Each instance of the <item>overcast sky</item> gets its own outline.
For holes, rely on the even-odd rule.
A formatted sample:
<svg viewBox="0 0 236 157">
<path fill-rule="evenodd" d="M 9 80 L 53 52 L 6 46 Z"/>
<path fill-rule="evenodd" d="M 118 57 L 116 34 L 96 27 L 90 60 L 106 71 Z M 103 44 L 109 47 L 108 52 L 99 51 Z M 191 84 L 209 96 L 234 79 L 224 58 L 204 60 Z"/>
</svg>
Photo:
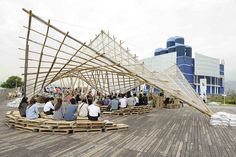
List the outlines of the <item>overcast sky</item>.
<svg viewBox="0 0 236 157">
<path fill-rule="evenodd" d="M 98 34 L 101 29 L 108 31 L 119 39 L 125 42 L 125 46 L 129 47 L 131 53 L 135 53 L 140 59 L 152 56 L 156 48 L 166 46 L 166 41 L 169 37 L 178 35 L 185 38 L 185 44 L 192 46 L 194 54 L 196 52 L 209 56 L 217 58 L 224 59 L 226 64 L 225 71 L 226 81 L 236 81 L 236 0 L 143 0 L 78 0 L 49 0 L 32 1 L 22 0 L 0 0 L 0 43 L 1 47 L 0 68 L 0 81 L 4 80 L 11 75 L 20 75 L 24 71 L 19 67 L 24 65 L 18 60 L 22 55 L 18 48 L 24 48 L 26 44 L 17 37 L 26 35 L 22 33 L 23 25 L 27 25 L 27 14 L 22 11 L 22 7 L 31 10 L 37 15 L 46 19 L 51 19 L 51 23 L 65 31 L 69 31 L 71 35 L 84 42 L 94 38 L 94 34 Z"/>
</svg>

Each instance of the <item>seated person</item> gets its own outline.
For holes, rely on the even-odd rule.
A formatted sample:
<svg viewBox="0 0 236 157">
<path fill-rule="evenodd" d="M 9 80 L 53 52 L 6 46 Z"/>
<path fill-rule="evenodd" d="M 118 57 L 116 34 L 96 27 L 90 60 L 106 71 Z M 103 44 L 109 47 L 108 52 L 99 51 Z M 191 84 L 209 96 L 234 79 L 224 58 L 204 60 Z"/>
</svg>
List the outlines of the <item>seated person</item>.
<svg viewBox="0 0 236 157">
<path fill-rule="evenodd" d="M 141 92 L 139 95 L 139 106 L 144 105 L 143 98 L 143 96 Z"/>
<path fill-rule="evenodd" d="M 164 103 L 164 107 L 167 107 L 167 104 L 171 103 L 170 102 L 170 98 L 168 96 L 166 99 L 165 97 Z"/>
<path fill-rule="evenodd" d="M 105 96 L 105 100 L 104 98 L 103 103 L 104 106 L 108 106 L 110 102 L 111 101 L 109 97 L 111 96 Z"/>
<path fill-rule="evenodd" d="M 52 96 L 47 103 L 46 101 L 46 105 L 45 103 L 44 108 L 43 110 L 46 115 L 53 115 L 54 108 L 53 103 L 54 99 Z"/>
<path fill-rule="evenodd" d="M 126 98 L 124 94 L 123 96 L 124 97 L 119 100 L 120 104 L 120 108 L 126 108 L 127 107 L 127 103 L 128 103 Z"/>
<path fill-rule="evenodd" d="M 53 119 L 58 120 L 63 120 L 64 118 L 64 107 L 62 105 L 62 99 L 61 98 L 57 98 L 57 102 L 55 106 L 55 110 L 53 115 Z"/>
<path fill-rule="evenodd" d="M 93 98 L 91 94 L 91 92 L 89 92 L 89 94 L 87 96 L 88 103 L 90 106 L 93 102 Z"/>
<path fill-rule="evenodd" d="M 96 101 L 95 101 L 90 105 L 88 107 L 88 119 L 93 121 L 97 121 L 99 116 L 100 116 L 100 108 L 94 104 L 96 104 Z"/>
<path fill-rule="evenodd" d="M 146 93 L 144 93 L 143 96 L 143 105 L 148 105 L 148 99 L 146 95 Z"/>
<path fill-rule="evenodd" d="M 70 103 L 70 101 L 72 98 L 73 97 L 69 94 L 66 96 L 65 96 L 64 100 L 68 103 Z"/>
<path fill-rule="evenodd" d="M 80 94 L 77 94 L 75 98 L 77 103 L 80 103 L 81 101 Z"/>
<path fill-rule="evenodd" d="M 77 106 L 75 105 L 76 103 L 76 101 L 73 97 L 70 101 L 70 104 L 66 107 L 66 111 L 64 115 L 64 120 L 68 121 L 72 121 L 76 119 L 76 118 L 75 114 L 77 110 Z"/>
<path fill-rule="evenodd" d="M 119 100 L 115 97 L 117 96 L 113 96 L 113 97 L 111 101 L 110 100 L 111 110 L 118 110 L 119 104 Z"/>
<path fill-rule="evenodd" d="M 26 118 L 31 119 L 35 119 L 39 118 L 39 114 L 38 107 L 36 104 L 36 100 L 33 96 L 30 100 L 28 107 L 27 105 L 26 114 Z"/>
<path fill-rule="evenodd" d="M 136 94 L 135 92 L 134 95 L 133 95 L 135 99 L 135 106 L 139 106 L 139 99 Z"/>
<path fill-rule="evenodd" d="M 28 104 L 28 98 L 27 97 L 23 97 L 19 105 L 18 110 L 19 108 L 19 112 L 21 116 L 22 117 L 26 117 L 26 111 Z"/>
<path fill-rule="evenodd" d="M 136 102 L 135 98 L 130 95 L 129 93 L 128 95 L 128 100 L 127 98 L 128 102 L 128 106 L 134 106 Z"/>
<path fill-rule="evenodd" d="M 82 97 L 82 103 L 79 104 L 77 110 L 78 116 L 81 117 L 87 117 L 88 115 L 88 106 L 87 101 L 85 96 L 83 99 Z"/>
</svg>

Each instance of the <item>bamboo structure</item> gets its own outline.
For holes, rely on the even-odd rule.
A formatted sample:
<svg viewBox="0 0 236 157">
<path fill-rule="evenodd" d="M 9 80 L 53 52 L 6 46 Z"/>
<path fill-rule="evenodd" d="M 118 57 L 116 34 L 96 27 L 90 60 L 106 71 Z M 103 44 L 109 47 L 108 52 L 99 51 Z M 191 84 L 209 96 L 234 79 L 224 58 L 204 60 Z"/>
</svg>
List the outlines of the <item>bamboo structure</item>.
<svg viewBox="0 0 236 157">
<path fill-rule="evenodd" d="M 86 83 L 94 89 L 104 94 L 121 92 L 119 93 L 124 93 L 133 89 L 143 84 L 147 84 L 161 89 L 169 93 L 173 96 L 182 100 L 202 112 L 210 116 L 213 113 L 198 96 L 189 84 L 177 66 L 173 66 L 165 72 L 153 73 L 146 68 L 141 61 L 137 60 L 136 56 L 130 53 L 128 49 L 123 47 L 121 41 L 116 41 L 116 38 L 102 31 L 92 40 L 87 44 L 78 40 L 70 35 L 69 32 L 64 32 L 51 24 L 50 20 L 47 22 L 34 14 L 30 11 L 23 9 L 29 15 L 29 19 L 28 27 L 24 26 L 24 27 L 28 32 L 26 38 L 20 37 L 26 41 L 26 49 L 19 49 L 26 52 L 24 60 L 25 60 L 25 81 L 26 95 L 29 96 L 42 92 L 44 87 L 63 78 L 76 78 Z"/>
</svg>

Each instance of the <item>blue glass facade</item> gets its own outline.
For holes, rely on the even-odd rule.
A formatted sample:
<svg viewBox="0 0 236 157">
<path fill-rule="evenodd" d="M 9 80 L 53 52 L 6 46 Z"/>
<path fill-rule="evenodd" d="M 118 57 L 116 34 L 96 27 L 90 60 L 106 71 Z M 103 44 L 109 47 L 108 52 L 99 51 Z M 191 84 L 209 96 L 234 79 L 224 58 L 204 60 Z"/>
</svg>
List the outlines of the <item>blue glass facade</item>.
<svg viewBox="0 0 236 157">
<path fill-rule="evenodd" d="M 183 37 L 176 36 L 168 39 L 166 44 L 167 48 L 159 48 L 155 50 L 154 56 L 164 55 L 165 54 L 169 53 L 176 52 L 176 63 L 183 74 L 190 84 L 195 90 L 196 92 L 200 93 L 200 79 L 206 79 L 207 85 L 207 94 L 223 94 L 224 92 L 224 85 L 223 81 L 224 75 L 224 64 L 219 64 L 219 72 L 220 76 L 219 78 L 211 76 L 204 76 L 194 75 L 194 59 L 192 56 L 192 47 L 190 46 L 185 45 L 185 42 Z"/>
</svg>

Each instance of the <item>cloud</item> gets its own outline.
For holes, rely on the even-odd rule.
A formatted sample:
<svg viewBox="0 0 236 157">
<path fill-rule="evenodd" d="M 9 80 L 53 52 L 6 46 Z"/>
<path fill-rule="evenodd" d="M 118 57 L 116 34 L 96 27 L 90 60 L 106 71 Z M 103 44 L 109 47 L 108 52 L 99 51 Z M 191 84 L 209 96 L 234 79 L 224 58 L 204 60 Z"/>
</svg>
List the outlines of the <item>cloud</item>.
<svg viewBox="0 0 236 157">
<path fill-rule="evenodd" d="M 23 64 L 18 60 L 23 54 L 16 49 L 19 47 L 24 47 L 24 42 L 18 39 L 18 35 L 25 35 L 22 26 L 27 24 L 27 15 L 20 8 L 32 9 L 34 13 L 41 17 L 50 18 L 52 23 L 65 31 L 69 31 L 72 36 L 74 36 L 83 42 L 93 38 L 95 33 L 102 29 L 109 31 L 120 39 L 125 42 L 125 45 L 131 49 L 131 53 L 137 54 L 140 59 L 152 56 L 154 49 L 165 46 L 168 37 L 178 35 L 185 37 L 186 43 L 193 47 L 193 51 L 205 54 L 213 57 L 225 59 L 226 65 L 226 80 L 236 80 L 234 62 L 236 49 L 235 45 L 236 37 L 236 23 L 235 19 L 236 11 L 236 2 L 233 0 L 214 0 L 214 2 L 209 0 L 195 0 L 191 1 L 187 0 L 171 0 L 161 1 L 151 0 L 147 1 L 143 0 L 122 0 L 118 1 L 102 0 L 97 1 L 93 0 L 81 1 L 83 0 L 72 0 L 68 1 L 54 0 L 29 1 L 25 0 L 18 1 L 14 0 L 2 0 L 0 7 L 0 17 L 1 21 L 0 30 L 1 55 L 0 68 L 0 80 L 5 79 L 10 75 L 22 73 L 23 70 L 19 68 Z"/>
</svg>

